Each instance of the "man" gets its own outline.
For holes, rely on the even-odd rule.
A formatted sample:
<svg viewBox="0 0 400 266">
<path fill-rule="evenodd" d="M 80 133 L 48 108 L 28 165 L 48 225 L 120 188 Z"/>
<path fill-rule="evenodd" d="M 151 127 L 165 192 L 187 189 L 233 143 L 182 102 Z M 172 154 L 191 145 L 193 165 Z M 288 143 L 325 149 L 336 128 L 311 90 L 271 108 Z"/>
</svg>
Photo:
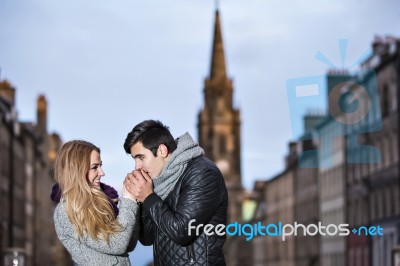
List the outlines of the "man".
<svg viewBox="0 0 400 266">
<path fill-rule="evenodd" d="M 203 232 L 204 226 L 215 228 L 219 224 L 226 225 L 227 207 L 227 192 L 223 177 L 216 165 L 204 156 L 204 152 L 187 132 L 175 141 L 168 128 L 159 121 L 146 120 L 134 127 L 132 131 L 128 134 L 124 144 L 125 151 L 135 159 L 135 171 L 127 175 L 124 183 L 128 191 L 141 203 L 141 215 L 139 240 L 144 245 L 153 245 L 154 265 L 226 265 L 223 253 L 223 245 L 226 239 L 224 234 L 212 234 Z M 200 223 L 199 229 L 195 230 Z"/>
</svg>

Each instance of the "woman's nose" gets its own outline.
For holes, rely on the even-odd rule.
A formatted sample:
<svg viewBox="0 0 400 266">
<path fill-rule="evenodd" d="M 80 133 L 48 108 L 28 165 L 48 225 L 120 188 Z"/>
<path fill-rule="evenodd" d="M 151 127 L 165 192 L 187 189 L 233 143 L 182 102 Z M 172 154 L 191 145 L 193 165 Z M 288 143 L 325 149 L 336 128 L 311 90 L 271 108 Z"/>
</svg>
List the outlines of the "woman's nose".
<svg viewBox="0 0 400 266">
<path fill-rule="evenodd" d="M 104 176 L 105 174 L 105 173 L 101 167 L 99 170 L 99 174 L 100 176 Z"/>
</svg>

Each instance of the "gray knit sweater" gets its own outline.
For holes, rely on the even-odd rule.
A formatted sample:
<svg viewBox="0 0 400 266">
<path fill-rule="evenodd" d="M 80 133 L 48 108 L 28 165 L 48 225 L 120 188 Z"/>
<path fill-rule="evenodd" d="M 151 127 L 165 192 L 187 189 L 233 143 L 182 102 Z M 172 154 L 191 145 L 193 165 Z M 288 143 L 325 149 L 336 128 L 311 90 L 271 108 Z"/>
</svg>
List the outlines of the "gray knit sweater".
<svg viewBox="0 0 400 266">
<path fill-rule="evenodd" d="M 122 226 L 123 230 L 111 236 L 109 245 L 105 241 L 95 240 L 86 235 L 80 240 L 73 226 L 70 222 L 66 212 L 65 205 L 62 200 L 56 207 L 54 214 L 55 229 L 58 237 L 62 243 L 71 255 L 73 260 L 76 264 L 85 266 L 114 265 L 127 266 L 131 265 L 129 260 L 128 253 L 134 249 L 137 243 L 139 228 L 137 221 L 138 221 L 138 206 L 133 200 L 122 198 L 119 203 L 119 214 L 116 218 Z"/>
</svg>

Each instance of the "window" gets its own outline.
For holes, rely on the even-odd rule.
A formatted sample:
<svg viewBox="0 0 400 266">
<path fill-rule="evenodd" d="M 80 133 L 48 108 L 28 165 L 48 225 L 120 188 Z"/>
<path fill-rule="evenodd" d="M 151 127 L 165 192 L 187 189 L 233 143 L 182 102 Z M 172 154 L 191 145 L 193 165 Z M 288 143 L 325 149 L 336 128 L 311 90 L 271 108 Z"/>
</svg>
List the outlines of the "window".
<svg viewBox="0 0 400 266">
<path fill-rule="evenodd" d="M 389 93 L 388 86 L 386 85 L 383 86 L 382 97 L 382 101 L 381 99 L 382 105 L 381 109 L 382 111 L 382 118 L 388 117 L 390 108 L 389 103 Z"/>
<path fill-rule="evenodd" d="M 226 153 L 226 139 L 225 135 L 220 135 L 219 142 L 219 150 L 221 155 L 227 154 Z"/>
</svg>

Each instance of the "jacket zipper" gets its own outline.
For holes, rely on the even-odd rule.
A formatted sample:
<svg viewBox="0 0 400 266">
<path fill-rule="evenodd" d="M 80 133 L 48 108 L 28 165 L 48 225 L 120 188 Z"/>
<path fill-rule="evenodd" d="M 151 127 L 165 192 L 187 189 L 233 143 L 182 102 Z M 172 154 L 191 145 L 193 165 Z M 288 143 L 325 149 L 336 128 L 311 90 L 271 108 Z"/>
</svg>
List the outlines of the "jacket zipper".
<svg viewBox="0 0 400 266">
<path fill-rule="evenodd" d="M 189 264 L 194 264 L 194 253 L 193 246 L 191 245 L 186 247 L 187 251 L 188 259 Z"/>
</svg>

